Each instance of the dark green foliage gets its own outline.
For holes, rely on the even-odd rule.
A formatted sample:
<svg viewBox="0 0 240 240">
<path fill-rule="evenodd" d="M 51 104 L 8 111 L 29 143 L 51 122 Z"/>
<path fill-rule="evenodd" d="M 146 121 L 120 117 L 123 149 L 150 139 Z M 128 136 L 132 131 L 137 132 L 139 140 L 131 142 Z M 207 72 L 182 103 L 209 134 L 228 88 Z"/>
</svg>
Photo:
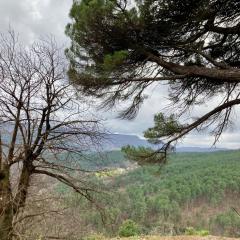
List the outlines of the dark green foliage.
<svg viewBox="0 0 240 240">
<path fill-rule="evenodd" d="M 107 72 L 109 71 L 111 72 L 112 70 L 117 68 L 122 65 L 124 61 L 127 57 L 128 53 L 127 51 L 117 51 L 112 54 L 106 55 L 104 58 L 104 62 L 103 64 L 104 68 Z"/>
<path fill-rule="evenodd" d="M 128 64 L 140 62 L 144 61 L 144 52 L 148 51 L 153 54 L 160 55 L 168 52 L 174 49 L 177 52 L 171 54 L 180 62 L 184 62 L 189 65 L 205 65 L 204 58 L 195 51 L 201 51 L 203 47 L 204 41 L 201 37 L 205 35 L 208 31 L 212 31 L 211 41 L 206 52 L 214 58 L 226 58 L 230 64 L 236 63 L 237 58 L 227 56 L 227 53 L 238 50 L 238 46 L 233 36 L 239 32 L 239 28 L 233 29 L 218 29 L 212 25 L 215 18 L 227 22 L 232 21 L 239 15 L 239 2 L 236 0 L 230 2 L 225 0 L 212 1 L 208 0 L 200 1 L 188 0 L 184 2 L 180 0 L 176 1 L 159 0 L 141 1 L 137 1 L 130 7 L 124 7 L 128 2 L 122 2 L 115 0 L 84 0 L 83 2 L 75 1 L 70 12 L 70 16 L 73 20 L 73 24 L 68 24 L 66 31 L 67 35 L 72 39 L 73 47 L 68 50 L 77 56 L 80 52 L 81 48 L 85 50 L 96 64 L 102 64 L 106 55 L 121 51 L 125 51 L 129 53 L 128 58 Z M 220 31 L 225 31 L 227 39 L 222 38 Z M 230 50 L 230 44 L 236 48 Z"/>
<path fill-rule="evenodd" d="M 135 161 L 140 165 L 153 164 L 158 164 L 162 163 L 165 159 L 163 154 L 161 153 L 156 153 L 153 149 L 144 147 L 137 147 L 129 146 L 129 145 L 122 148 L 122 152 L 125 154 L 125 158 L 130 160 Z"/>
<path fill-rule="evenodd" d="M 138 225 L 133 221 L 131 220 L 127 220 L 123 222 L 119 229 L 119 236 L 122 237 L 126 237 L 135 236 L 139 234 L 140 232 Z"/>
<path fill-rule="evenodd" d="M 150 128 L 144 132 L 144 137 L 151 143 L 157 145 L 158 149 L 157 151 L 150 148 L 142 147 L 138 147 L 126 146 L 122 148 L 122 150 L 126 156 L 126 158 L 137 162 L 141 165 L 148 164 L 161 164 L 166 163 L 166 156 L 167 152 L 171 152 L 174 151 L 174 147 L 169 143 L 165 144 L 161 139 L 167 139 L 171 136 L 175 136 L 177 133 L 181 133 L 184 128 L 184 126 L 179 123 L 177 119 L 177 116 L 173 114 L 166 118 L 163 113 L 159 113 L 154 116 L 154 126 Z"/>
<path fill-rule="evenodd" d="M 154 144 L 157 144 L 162 143 L 161 138 L 171 136 L 182 131 L 183 127 L 178 121 L 176 115 L 172 114 L 168 117 L 164 116 L 163 113 L 159 113 L 154 116 L 154 127 L 150 128 L 144 132 L 144 137 L 148 139 L 148 141 Z"/>
</svg>

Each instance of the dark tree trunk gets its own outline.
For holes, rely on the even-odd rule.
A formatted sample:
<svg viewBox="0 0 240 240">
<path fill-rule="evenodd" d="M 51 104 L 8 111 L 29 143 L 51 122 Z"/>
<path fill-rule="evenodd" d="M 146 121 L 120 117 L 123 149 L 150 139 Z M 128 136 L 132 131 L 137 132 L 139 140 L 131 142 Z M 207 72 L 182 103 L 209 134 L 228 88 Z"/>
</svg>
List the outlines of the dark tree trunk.
<svg viewBox="0 0 240 240">
<path fill-rule="evenodd" d="M 8 166 L 4 166 L 0 172 L 0 239 L 3 240 L 11 240 L 12 238 L 12 233 L 13 213 L 13 209 L 12 198 L 10 182 L 10 170 Z"/>
<path fill-rule="evenodd" d="M 33 168 L 32 167 L 31 161 L 29 160 L 30 161 L 25 161 L 23 164 L 19 181 L 18 188 L 16 196 L 14 200 L 14 213 L 16 213 L 17 214 L 21 208 L 24 208 L 27 196 L 31 176 Z"/>
<path fill-rule="evenodd" d="M 10 167 L 4 164 L 0 170 L 0 240 L 12 240 L 13 236 L 13 219 L 25 205 L 32 169 L 32 165 L 25 161 L 22 168 L 19 180 L 17 192 L 15 197 L 13 198 L 11 190 L 10 173 Z"/>
</svg>

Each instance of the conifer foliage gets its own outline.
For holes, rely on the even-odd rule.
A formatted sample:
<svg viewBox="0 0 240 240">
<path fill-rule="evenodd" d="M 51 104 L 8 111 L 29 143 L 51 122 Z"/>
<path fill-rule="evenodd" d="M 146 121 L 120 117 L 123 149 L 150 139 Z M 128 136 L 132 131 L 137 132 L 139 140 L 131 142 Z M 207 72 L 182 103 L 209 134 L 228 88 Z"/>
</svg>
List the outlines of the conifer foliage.
<svg viewBox="0 0 240 240">
<path fill-rule="evenodd" d="M 135 117 L 146 96 L 146 89 L 154 84 L 169 84 L 169 97 L 173 103 L 171 107 L 178 107 L 179 111 L 175 113 L 175 118 L 179 121 L 179 116 L 193 107 L 211 100 L 218 95 L 218 103 L 203 115 L 178 125 L 173 131 L 162 132 L 162 137 L 168 137 L 168 146 L 194 129 L 199 130 L 210 125 L 216 141 L 228 125 L 233 107 L 240 104 L 239 92 L 240 74 L 240 41 L 239 37 L 240 29 L 240 2 L 236 0 L 188 0 L 184 1 L 180 0 L 173 1 L 165 0 L 147 0 L 131 2 L 124 0 L 84 0 L 82 1 L 74 1 L 70 14 L 72 21 L 66 28 L 66 33 L 71 39 L 71 47 L 65 51 L 70 61 L 69 75 L 72 81 L 77 85 L 87 94 L 103 98 L 103 106 L 113 106 L 123 101 L 131 102 L 121 113 L 121 117 L 131 119 Z M 163 120 L 171 120 L 172 116 L 162 116 Z"/>
</svg>

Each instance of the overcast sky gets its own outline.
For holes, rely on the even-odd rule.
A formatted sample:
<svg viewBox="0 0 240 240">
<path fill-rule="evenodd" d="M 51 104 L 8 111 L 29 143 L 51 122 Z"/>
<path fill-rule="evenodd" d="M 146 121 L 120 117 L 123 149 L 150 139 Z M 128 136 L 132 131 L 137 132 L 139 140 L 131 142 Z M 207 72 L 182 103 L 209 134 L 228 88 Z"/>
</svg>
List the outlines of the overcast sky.
<svg viewBox="0 0 240 240">
<path fill-rule="evenodd" d="M 11 26 L 14 30 L 20 34 L 20 38 L 26 43 L 29 43 L 42 37 L 50 34 L 54 35 L 59 43 L 68 45 L 69 41 L 64 34 L 65 25 L 70 21 L 68 15 L 72 2 L 72 0 L 0 0 L 0 26 L 1 32 L 6 31 Z M 163 110 L 167 103 L 167 87 L 151 89 L 148 93 L 149 96 L 143 105 L 137 117 L 134 121 L 120 120 L 116 118 L 116 110 L 100 113 L 100 115 L 106 119 L 105 123 L 107 128 L 112 132 L 116 133 L 133 134 L 141 136 L 143 131 L 152 125 L 154 112 L 155 113 Z M 237 118 L 240 114 L 236 113 L 233 119 L 235 123 L 234 128 L 229 130 L 223 134 L 217 147 L 240 148 L 240 129 Z M 190 146 L 204 146 L 211 147 L 214 139 L 206 132 L 204 133 L 191 133 L 184 139 L 181 145 Z M 214 103 L 208 101 L 204 106 L 194 111 L 194 116 L 214 107 Z"/>
</svg>

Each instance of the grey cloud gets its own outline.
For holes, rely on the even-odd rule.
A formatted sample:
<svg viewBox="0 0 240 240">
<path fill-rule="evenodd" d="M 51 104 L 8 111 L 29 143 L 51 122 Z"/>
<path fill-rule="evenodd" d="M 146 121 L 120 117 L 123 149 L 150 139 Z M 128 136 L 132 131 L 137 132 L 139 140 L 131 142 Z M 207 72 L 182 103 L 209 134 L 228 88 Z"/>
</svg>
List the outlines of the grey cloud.
<svg viewBox="0 0 240 240">
<path fill-rule="evenodd" d="M 20 37 L 24 42 L 29 43 L 42 36 L 52 34 L 57 38 L 59 42 L 63 43 L 68 41 L 64 34 L 64 30 L 65 26 L 69 20 L 68 17 L 68 13 L 72 3 L 72 0 L 20 0 L 22 1 L 14 0 L 0 0 L 0 7 L 1 21 L 0 25 L 1 31 L 5 31 L 9 28 L 9 24 L 17 32 L 20 34 Z"/>
</svg>

